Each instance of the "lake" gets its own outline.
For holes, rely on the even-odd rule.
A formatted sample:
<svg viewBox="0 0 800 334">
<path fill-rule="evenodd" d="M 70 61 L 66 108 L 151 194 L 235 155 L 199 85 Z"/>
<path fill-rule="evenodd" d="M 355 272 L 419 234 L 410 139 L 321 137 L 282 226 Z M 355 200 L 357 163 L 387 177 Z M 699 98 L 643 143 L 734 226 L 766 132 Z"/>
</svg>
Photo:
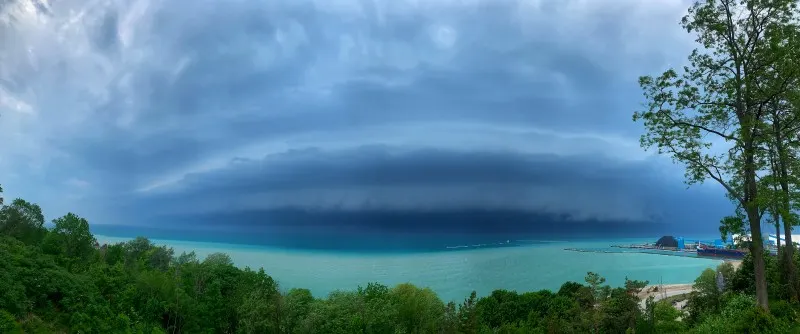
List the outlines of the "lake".
<svg viewBox="0 0 800 334">
<path fill-rule="evenodd" d="M 237 266 L 255 268 L 263 267 L 266 272 L 278 281 L 282 289 L 298 287 L 307 288 L 318 298 L 338 289 L 354 289 L 369 282 L 378 282 L 388 285 L 410 282 L 418 286 L 430 287 L 444 300 L 462 301 L 474 290 L 480 295 L 485 295 L 496 289 L 527 291 L 546 289 L 556 290 L 566 281 L 581 282 L 588 271 L 596 272 L 606 278 L 608 283 L 614 286 L 623 285 L 625 278 L 647 280 L 652 284 L 691 283 L 705 268 L 715 268 L 722 260 L 632 253 L 592 253 L 568 251 L 564 248 L 600 248 L 615 244 L 626 244 L 638 242 L 651 242 L 656 239 L 617 239 L 582 241 L 521 240 L 502 242 L 510 245 L 466 245 L 433 252 L 385 253 L 363 253 L 295 250 L 237 244 L 159 239 L 151 239 L 155 244 L 172 246 L 176 253 L 195 251 L 199 259 L 215 252 L 228 253 Z M 132 238 L 95 235 L 100 244 L 122 242 Z"/>
</svg>

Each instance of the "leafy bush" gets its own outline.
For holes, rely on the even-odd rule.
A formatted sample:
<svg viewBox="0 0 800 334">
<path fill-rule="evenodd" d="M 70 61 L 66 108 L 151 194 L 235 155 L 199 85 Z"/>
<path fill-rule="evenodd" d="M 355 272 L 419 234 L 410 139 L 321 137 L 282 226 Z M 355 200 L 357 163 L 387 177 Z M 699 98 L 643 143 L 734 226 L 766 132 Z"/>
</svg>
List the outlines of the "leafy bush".
<svg viewBox="0 0 800 334">
<path fill-rule="evenodd" d="M 0 333 L 4 333 L 13 334 L 22 333 L 22 329 L 20 325 L 16 320 L 13 315 L 4 310 L 0 309 Z"/>
<path fill-rule="evenodd" d="M 789 322 L 798 322 L 798 311 L 796 305 L 794 305 L 785 300 L 774 300 L 770 302 L 770 312 L 775 318 Z"/>
</svg>

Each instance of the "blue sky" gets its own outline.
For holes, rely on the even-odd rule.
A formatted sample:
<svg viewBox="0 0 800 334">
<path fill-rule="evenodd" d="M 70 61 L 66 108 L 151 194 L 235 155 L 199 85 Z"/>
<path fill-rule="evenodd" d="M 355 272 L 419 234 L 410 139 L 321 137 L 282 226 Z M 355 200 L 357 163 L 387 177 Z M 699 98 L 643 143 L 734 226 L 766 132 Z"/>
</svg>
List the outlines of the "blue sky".
<svg viewBox="0 0 800 334">
<path fill-rule="evenodd" d="M 154 217 L 268 211 L 285 207 L 353 212 L 375 210 L 404 211 L 483 209 L 555 214 L 574 220 L 623 221 L 716 227 L 719 217 L 731 211 L 718 185 L 712 183 L 686 191 L 681 168 L 638 147 L 642 127 L 630 119 L 642 101 L 636 78 L 683 64 L 694 42 L 677 24 L 689 5 L 687 1 L 494 0 L 296 1 L 10 1 L 0 6 L 0 174 L 7 197 L 22 197 L 41 204 L 50 218 L 73 210 L 96 223 L 136 225 L 156 221 Z"/>
</svg>

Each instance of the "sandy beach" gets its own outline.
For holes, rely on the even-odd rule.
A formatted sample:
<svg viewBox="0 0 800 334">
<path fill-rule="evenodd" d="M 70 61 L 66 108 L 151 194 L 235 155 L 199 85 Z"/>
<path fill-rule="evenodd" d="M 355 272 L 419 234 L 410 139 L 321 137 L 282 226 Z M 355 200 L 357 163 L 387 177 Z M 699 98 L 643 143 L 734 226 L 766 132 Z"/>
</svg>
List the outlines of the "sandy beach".
<svg viewBox="0 0 800 334">
<path fill-rule="evenodd" d="M 693 284 L 664 284 L 662 285 L 651 285 L 647 286 L 639 293 L 638 297 L 643 300 L 645 300 L 651 296 L 653 296 L 656 301 L 662 299 L 682 294 L 691 293 Z"/>
<path fill-rule="evenodd" d="M 654 301 L 657 301 L 671 297 L 678 296 L 691 293 L 693 290 L 693 284 L 672 284 L 650 285 L 646 286 L 638 295 L 641 301 L 640 303 L 643 308 L 646 300 L 650 297 L 654 297 Z M 736 270 L 740 268 L 742 261 L 740 260 L 725 260 L 726 263 L 731 263 Z M 673 305 L 679 309 L 680 309 L 685 305 L 685 301 Z"/>
<path fill-rule="evenodd" d="M 692 292 L 692 284 L 665 284 L 661 285 L 653 285 L 645 287 L 638 296 L 640 299 L 640 307 L 644 309 L 646 306 L 647 299 L 652 296 L 656 302 L 657 301 L 671 297 L 689 294 Z M 685 300 L 678 303 L 673 303 L 673 306 L 680 310 L 685 306 Z"/>
</svg>

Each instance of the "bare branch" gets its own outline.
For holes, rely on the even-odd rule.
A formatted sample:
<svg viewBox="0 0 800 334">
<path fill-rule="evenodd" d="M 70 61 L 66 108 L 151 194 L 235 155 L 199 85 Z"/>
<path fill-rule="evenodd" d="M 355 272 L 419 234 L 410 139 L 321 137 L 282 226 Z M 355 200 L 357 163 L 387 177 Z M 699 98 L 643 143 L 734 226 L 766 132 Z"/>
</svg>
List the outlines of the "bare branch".
<svg viewBox="0 0 800 334">
<path fill-rule="evenodd" d="M 663 110 L 658 111 L 665 114 L 667 118 L 671 121 L 674 126 L 683 126 L 695 128 L 705 131 L 709 133 L 717 135 L 727 140 L 738 142 L 741 140 L 733 135 L 723 133 L 719 131 L 712 129 L 702 125 L 694 124 L 688 122 L 675 120 L 669 113 L 667 110 Z"/>
</svg>

